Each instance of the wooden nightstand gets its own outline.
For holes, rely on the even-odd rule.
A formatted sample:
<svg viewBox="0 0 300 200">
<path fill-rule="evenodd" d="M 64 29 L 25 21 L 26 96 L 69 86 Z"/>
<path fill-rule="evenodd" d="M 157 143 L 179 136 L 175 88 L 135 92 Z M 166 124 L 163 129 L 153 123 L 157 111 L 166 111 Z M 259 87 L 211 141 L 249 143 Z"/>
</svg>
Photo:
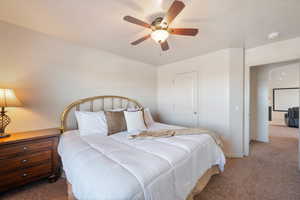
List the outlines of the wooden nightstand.
<svg viewBox="0 0 300 200">
<path fill-rule="evenodd" d="M 60 129 L 44 129 L 46 130 L 41 130 L 18 133 L 12 133 L 10 137 L 0 139 L 0 192 L 40 179 L 47 178 L 51 181 L 56 181 L 60 174 L 60 160 L 57 153 L 57 149 L 60 133 Z"/>
</svg>

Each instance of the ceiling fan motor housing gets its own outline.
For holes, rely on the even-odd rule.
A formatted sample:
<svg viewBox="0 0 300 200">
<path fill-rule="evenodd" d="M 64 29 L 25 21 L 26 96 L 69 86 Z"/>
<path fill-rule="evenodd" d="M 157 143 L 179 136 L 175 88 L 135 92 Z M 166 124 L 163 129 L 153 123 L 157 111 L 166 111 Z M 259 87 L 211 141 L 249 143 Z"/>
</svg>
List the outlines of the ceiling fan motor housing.
<svg viewBox="0 0 300 200">
<path fill-rule="evenodd" d="M 163 17 L 157 17 L 151 24 L 152 31 L 153 30 L 162 30 L 160 29 L 166 30 L 168 28 L 168 24 L 164 19 Z"/>
</svg>

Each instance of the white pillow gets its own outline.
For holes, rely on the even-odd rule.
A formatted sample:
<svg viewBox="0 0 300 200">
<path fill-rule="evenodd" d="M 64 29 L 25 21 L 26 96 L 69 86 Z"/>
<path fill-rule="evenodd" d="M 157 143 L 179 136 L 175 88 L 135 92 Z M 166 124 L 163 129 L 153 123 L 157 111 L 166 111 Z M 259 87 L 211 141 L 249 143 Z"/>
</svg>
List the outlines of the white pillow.
<svg viewBox="0 0 300 200">
<path fill-rule="evenodd" d="M 118 108 L 114 109 L 107 109 L 104 111 L 115 112 L 119 112 L 124 111 L 127 109 L 125 108 Z"/>
<path fill-rule="evenodd" d="M 142 111 L 132 112 L 124 111 L 125 121 L 126 119 L 127 131 L 129 132 L 133 132 L 145 130 L 147 129 L 144 122 L 143 113 Z"/>
<path fill-rule="evenodd" d="M 95 134 L 108 135 L 108 129 L 104 112 L 103 111 L 97 112 L 76 111 L 75 111 L 75 116 L 77 120 L 78 126 L 79 132 L 80 130 L 80 135 L 86 135 Z"/>
<path fill-rule="evenodd" d="M 130 107 L 132 108 L 127 108 L 126 111 L 130 112 L 134 112 L 141 111 L 143 109 L 141 108 L 134 108 Z"/>
<path fill-rule="evenodd" d="M 145 123 L 147 127 L 148 128 L 154 124 L 155 122 L 153 119 L 149 108 L 145 108 L 144 111 L 144 117 Z"/>
</svg>

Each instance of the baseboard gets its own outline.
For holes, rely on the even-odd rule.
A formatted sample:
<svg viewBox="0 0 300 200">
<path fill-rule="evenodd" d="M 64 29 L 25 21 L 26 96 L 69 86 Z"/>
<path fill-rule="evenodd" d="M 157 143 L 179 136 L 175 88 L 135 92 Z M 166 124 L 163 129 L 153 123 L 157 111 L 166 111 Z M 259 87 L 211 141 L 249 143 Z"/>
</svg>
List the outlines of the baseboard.
<svg viewBox="0 0 300 200">
<path fill-rule="evenodd" d="M 269 139 L 251 139 L 251 141 L 256 142 L 258 142 L 269 143 Z"/>
<path fill-rule="evenodd" d="M 229 158 L 243 158 L 244 156 L 244 154 L 242 153 L 226 153 L 226 157 Z"/>
</svg>

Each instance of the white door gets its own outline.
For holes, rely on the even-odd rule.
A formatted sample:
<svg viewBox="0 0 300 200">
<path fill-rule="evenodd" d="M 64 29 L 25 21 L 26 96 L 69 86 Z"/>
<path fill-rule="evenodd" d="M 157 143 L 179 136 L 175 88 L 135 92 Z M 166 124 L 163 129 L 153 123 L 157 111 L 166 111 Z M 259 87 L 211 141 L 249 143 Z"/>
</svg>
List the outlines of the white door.
<svg viewBox="0 0 300 200">
<path fill-rule="evenodd" d="M 198 94 L 197 89 L 198 91 L 197 82 L 197 72 L 189 72 L 187 73 L 177 74 L 174 79 L 173 82 L 173 100 L 172 98 L 173 106 L 174 116 L 172 117 L 174 122 L 175 123 L 179 125 L 190 127 L 197 127 L 198 125 L 198 102 L 197 104 L 198 98 Z"/>
</svg>

